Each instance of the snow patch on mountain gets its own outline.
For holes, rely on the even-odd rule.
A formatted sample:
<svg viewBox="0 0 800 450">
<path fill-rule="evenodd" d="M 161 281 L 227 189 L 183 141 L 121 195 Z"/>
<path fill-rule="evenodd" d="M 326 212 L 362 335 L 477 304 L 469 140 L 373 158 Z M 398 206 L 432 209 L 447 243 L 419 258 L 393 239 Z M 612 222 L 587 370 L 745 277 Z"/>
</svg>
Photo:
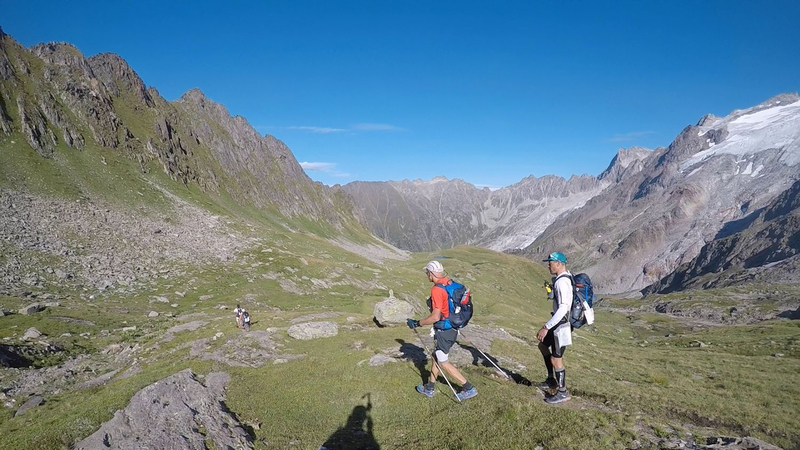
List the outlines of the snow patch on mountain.
<svg viewBox="0 0 800 450">
<path fill-rule="evenodd" d="M 757 107 L 738 114 L 733 114 L 727 118 L 713 121 L 710 127 L 702 126 L 699 135 L 704 135 L 710 131 L 727 127 L 728 135 L 722 142 L 697 153 L 680 165 L 680 170 L 684 171 L 712 157 L 727 154 L 743 157 L 767 150 L 774 149 L 783 150 L 780 162 L 789 166 L 800 164 L 800 102 L 795 102 L 787 105 L 782 104 L 767 109 L 757 110 Z M 754 176 L 760 171 L 749 166 L 742 174 L 750 174 Z"/>
<path fill-rule="evenodd" d="M 581 207 L 607 187 L 610 183 L 601 183 L 593 189 L 558 198 L 548 197 L 540 199 L 527 199 L 512 209 L 498 207 L 487 200 L 484 205 L 482 216 L 484 223 L 491 229 L 502 229 L 504 233 L 485 243 L 488 248 L 499 251 L 523 249 L 532 243 L 557 217 Z"/>
</svg>

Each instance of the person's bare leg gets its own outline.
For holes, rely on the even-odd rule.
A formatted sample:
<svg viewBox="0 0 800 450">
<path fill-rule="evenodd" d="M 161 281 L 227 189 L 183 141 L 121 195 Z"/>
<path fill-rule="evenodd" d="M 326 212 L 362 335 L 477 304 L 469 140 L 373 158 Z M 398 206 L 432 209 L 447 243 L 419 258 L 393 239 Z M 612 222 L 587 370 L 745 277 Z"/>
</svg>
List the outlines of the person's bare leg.
<svg viewBox="0 0 800 450">
<path fill-rule="evenodd" d="M 463 386 L 467 381 L 460 372 L 451 362 L 440 363 L 443 369 L 454 378 L 457 382 Z"/>
<path fill-rule="evenodd" d="M 429 378 L 429 383 L 435 383 L 438 377 L 439 373 L 439 368 L 438 363 L 434 360 L 436 359 L 432 359 L 432 363 L 431 372 Z M 436 357 L 431 357 L 434 358 Z"/>
</svg>

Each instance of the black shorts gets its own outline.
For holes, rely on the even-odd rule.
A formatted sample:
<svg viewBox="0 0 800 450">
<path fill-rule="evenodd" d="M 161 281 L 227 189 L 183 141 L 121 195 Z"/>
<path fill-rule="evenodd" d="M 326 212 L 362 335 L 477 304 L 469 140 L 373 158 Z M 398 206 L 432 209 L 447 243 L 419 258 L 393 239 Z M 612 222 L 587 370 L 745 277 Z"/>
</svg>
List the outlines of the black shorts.
<svg viewBox="0 0 800 450">
<path fill-rule="evenodd" d="M 455 344 L 458 336 L 458 330 L 454 329 L 449 329 L 447 330 L 436 330 L 434 335 L 435 345 L 435 350 L 439 350 L 445 354 L 448 354 L 453 345 Z"/>
<path fill-rule="evenodd" d="M 555 339 L 554 332 L 558 325 L 549 330 L 541 344 L 545 346 L 550 351 L 551 355 L 558 358 L 562 358 L 566 350 L 566 346 L 562 346 L 557 348 L 555 346 Z"/>
</svg>

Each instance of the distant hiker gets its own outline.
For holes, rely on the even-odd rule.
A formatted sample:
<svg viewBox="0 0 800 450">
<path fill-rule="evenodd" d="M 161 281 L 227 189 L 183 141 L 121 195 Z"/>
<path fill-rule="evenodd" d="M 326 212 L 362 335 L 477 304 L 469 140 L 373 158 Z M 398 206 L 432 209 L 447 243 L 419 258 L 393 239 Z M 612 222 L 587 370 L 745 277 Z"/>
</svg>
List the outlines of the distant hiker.
<svg viewBox="0 0 800 450">
<path fill-rule="evenodd" d="M 234 310 L 235 318 L 237 326 L 237 328 L 242 328 L 242 314 L 244 311 L 243 307 L 242 309 L 238 303 L 236 307 Z"/>
<path fill-rule="evenodd" d="M 571 345 L 571 327 L 568 320 L 568 316 L 573 299 L 574 288 L 572 282 L 572 275 L 566 268 L 567 258 L 562 252 L 553 252 L 543 261 L 548 262 L 548 268 L 553 278 L 553 311 L 552 316 L 537 333 L 538 347 L 542 354 L 548 374 L 547 379 L 539 386 L 544 389 L 557 389 L 556 394 L 545 398 L 545 402 L 553 404 L 563 402 L 571 398 L 565 383 L 565 369 L 563 361 L 563 356 L 567 346 Z"/>
<path fill-rule="evenodd" d="M 249 331 L 250 327 L 250 315 L 248 311 L 244 310 L 243 311 L 241 315 L 242 317 L 242 327 L 243 327 L 245 331 Z"/>
<path fill-rule="evenodd" d="M 441 286 L 451 285 L 451 280 L 445 277 L 443 265 L 437 261 L 430 261 L 424 269 L 429 281 L 433 283 L 429 300 L 430 315 L 419 321 L 408 319 L 407 323 L 409 327 L 413 329 L 422 325 L 433 325 L 432 330 L 435 342 L 435 348 L 433 356 L 444 371 L 462 385 L 461 391 L 456 394 L 460 400 L 464 400 L 476 396 L 477 392 L 476 388 L 469 383 L 455 366 L 448 361 L 448 354 L 451 348 L 456 341 L 458 334 L 458 330 L 452 327 L 447 319 L 450 311 L 447 290 Z M 434 395 L 434 386 L 439 374 L 438 364 L 433 364 L 428 382 L 423 385 L 418 385 L 415 389 L 430 398 Z"/>
</svg>

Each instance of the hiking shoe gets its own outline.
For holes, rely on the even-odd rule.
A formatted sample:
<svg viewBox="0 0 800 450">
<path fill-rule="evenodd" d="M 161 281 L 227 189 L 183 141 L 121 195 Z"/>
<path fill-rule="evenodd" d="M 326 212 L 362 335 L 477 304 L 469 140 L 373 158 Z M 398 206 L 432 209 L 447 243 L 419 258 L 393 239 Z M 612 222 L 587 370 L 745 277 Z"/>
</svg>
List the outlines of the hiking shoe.
<svg viewBox="0 0 800 450">
<path fill-rule="evenodd" d="M 457 394 L 458 399 L 463 401 L 464 400 L 477 396 L 478 393 L 476 388 L 474 386 L 468 390 L 462 390 L 459 392 Z"/>
<path fill-rule="evenodd" d="M 558 387 L 558 385 L 556 380 L 557 379 L 548 377 L 546 380 L 538 384 L 539 389 L 554 389 Z"/>
<path fill-rule="evenodd" d="M 562 391 L 560 390 L 555 394 L 544 399 L 549 404 L 555 404 L 567 401 L 571 399 L 570 393 L 566 390 Z"/>
<path fill-rule="evenodd" d="M 417 385 L 416 387 L 416 391 L 428 397 L 433 397 L 435 392 L 434 389 L 427 389 L 422 385 Z"/>
</svg>

